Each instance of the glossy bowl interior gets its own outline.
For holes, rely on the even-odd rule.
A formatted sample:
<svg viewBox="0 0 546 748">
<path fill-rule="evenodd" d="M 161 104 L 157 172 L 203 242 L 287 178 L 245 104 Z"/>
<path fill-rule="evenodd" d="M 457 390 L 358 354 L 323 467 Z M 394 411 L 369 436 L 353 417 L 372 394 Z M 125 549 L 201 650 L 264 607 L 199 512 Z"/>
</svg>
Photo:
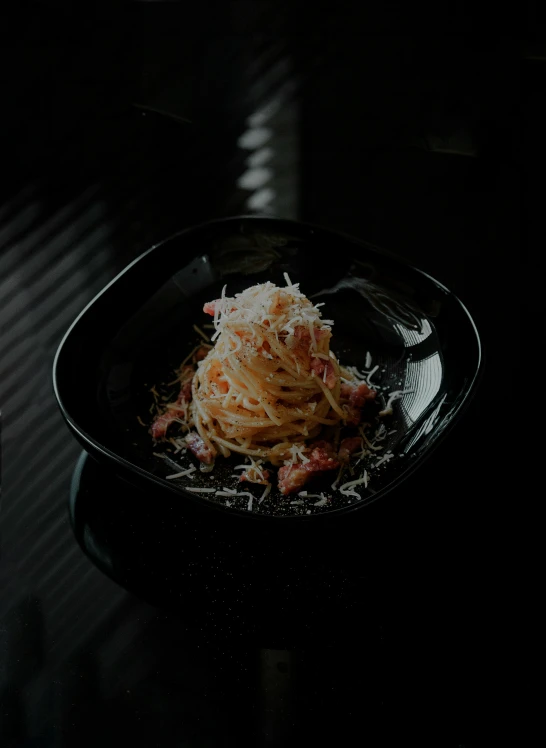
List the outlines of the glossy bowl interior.
<svg viewBox="0 0 546 748">
<path fill-rule="evenodd" d="M 450 429 L 477 384 L 482 362 L 479 336 L 467 309 L 449 290 L 428 275 L 379 248 L 326 229 L 277 218 L 237 217 L 207 223 L 181 232 L 156 245 L 132 263 L 95 298 L 74 322 L 57 350 L 53 375 L 56 397 L 68 425 L 86 450 L 135 485 L 172 498 L 175 493 L 186 506 L 249 520 L 309 522 L 358 511 L 399 485 L 409 473 L 421 465 L 436 443 Z M 369 488 L 360 490 L 361 500 L 345 498 L 329 490 L 332 475 L 308 490 L 326 492 L 331 500 L 322 508 L 307 500 L 297 505 L 274 489 L 267 500 L 247 510 L 247 498 L 228 502 L 211 494 L 194 494 L 184 489 L 190 480 L 165 480 L 178 463 L 187 466 L 193 457 L 172 455 L 173 463 L 159 457 L 146 427 L 151 422 L 152 386 L 174 379 L 174 370 L 201 338 L 194 328 L 208 322 L 202 311 L 203 303 L 218 297 L 226 283 L 228 296 L 267 279 L 284 286 L 284 272 L 315 302 L 324 302 L 323 317 L 334 320 L 332 347 L 342 364 L 364 369 L 370 358 L 376 369 L 373 380 L 385 399 L 394 389 L 406 392 L 394 405 L 382 452 L 391 451 L 393 459 L 359 465 L 354 478 L 366 467 L 370 474 Z M 234 466 L 241 458 L 218 459 L 213 474 L 195 473 L 191 486 L 213 487 L 234 486 Z M 263 487 L 253 485 L 248 489 L 258 498 Z"/>
</svg>

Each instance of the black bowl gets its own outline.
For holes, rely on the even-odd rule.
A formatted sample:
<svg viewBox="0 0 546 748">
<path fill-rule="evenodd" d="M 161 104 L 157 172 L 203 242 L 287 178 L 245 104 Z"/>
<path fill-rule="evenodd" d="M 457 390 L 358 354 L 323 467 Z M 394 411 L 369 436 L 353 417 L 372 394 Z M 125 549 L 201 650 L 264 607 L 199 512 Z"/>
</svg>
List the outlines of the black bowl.
<svg viewBox="0 0 546 748">
<path fill-rule="evenodd" d="M 136 486 L 172 500 L 177 493 L 183 512 L 207 513 L 220 519 L 300 525 L 351 516 L 398 486 L 425 458 L 455 423 L 476 387 L 482 366 L 481 346 L 476 328 L 465 306 L 442 284 L 392 254 L 366 243 L 320 227 L 280 219 L 256 217 L 233 217 L 183 230 L 148 250 L 125 269 L 84 309 L 65 335 L 54 358 L 53 377 L 55 393 L 64 418 L 77 439 L 93 457 L 108 464 L 117 475 Z M 246 500 L 227 503 L 211 494 L 194 494 L 184 489 L 185 481 L 165 480 L 175 465 L 156 456 L 150 435 L 137 419 L 149 424 L 153 385 L 173 378 L 173 370 L 200 339 L 193 326 L 206 322 L 202 310 L 204 302 L 218 297 L 225 283 L 231 296 L 245 287 L 270 280 L 282 286 L 285 272 L 312 300 L 324 302 L 323 316 L 335 320 L 332 347 L 343 364 L 364 368 L 369 353 L 377 369 L 374 380 L 386 397 L 391 390 L 409 390 L 396 403 L 384 445 L 395 457 L 372 469 L 370 484 L 360 500 L 334 496 L 326 507 L 315 507 L 313 502 L 294 504 L 274 490 L 268 499 L 247 512 Z M 195 474 L 194 486 L 234 486 L 233 461 L 218 459 L 212 475 Z"/>
<path fill-rule="evenodd" d="M 69 516 L 74 534 L 82 550 L 101 571 L 137 597 L 167 612 L 177 614 L 179 622 L 195 636 L 253 639 L 259 647 L 280 648 L 308 645 L 312 638 L 323 646 L 336 635 L 342 639 L 364 637 L 376 645 L 378 617 L 384 617 L 391 598 L 400 604 L 395 590 L 400 587 L 400 570 L 391 571 L 383 553 L 362 544 L 362 528 L 357 532 L 345 525 L 337 541 L 330 531 L 325 539 L 322 532 L 297 533 L 298 542 L 279 542 L 278 532 L 248 532 L 248 523 L 210 522 L 206 515 L 185 516 L 179 512 L 177 496 L 170 502 L 155 497 L 153 489 L 142 495 L 134 486 L 118 479 L 108 467 L 83 452 L 74 470 L 69 500 Z M 392 521 L 389 527 L 389 539 L 392 535 Z M 375 521 L 374 538 L 378 535 Z"/>
</svg>

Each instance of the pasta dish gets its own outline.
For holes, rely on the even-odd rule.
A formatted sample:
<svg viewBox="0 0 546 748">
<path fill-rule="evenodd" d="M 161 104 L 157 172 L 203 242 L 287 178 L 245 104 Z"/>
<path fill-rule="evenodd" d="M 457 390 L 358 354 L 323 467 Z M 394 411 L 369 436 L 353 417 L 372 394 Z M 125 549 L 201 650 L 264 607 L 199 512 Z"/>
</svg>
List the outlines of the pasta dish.
<svg viewBox="0 0 546 748">
<path fill-rule="evenodd" d="M 370 382 L 370 371 L 366 378 L 353 367 L 342 367 L 330 348 L 333 320 L 323 319 L 319 304 L 313 304 L 285 274 L 286 286 L 281 288 L 270 282 L 253 286 L 232 297 L 226 296 L 226 286 L 220 298 L 204 304 L 204 312 L 212 317 L 210 342 L 198 346 L 182 364 L 175 382 L 180 388 L 177 399 L 160 408 L 149 430 L 155 442 L 169 440 L 179 450 L 189 450 L 200 462 L 202 471 L 212 471 L 216 459 L 239 455 L 246 461 L 235 469 L 243 469 L 239 480 L 265 485 L 264 497 L 271 490 L 273 469 L 278 468 L 278 488 L 283 495 L 299 492 L 309 480 L 336 469 L 339 477 L 354 455 L 357 459 L 383 447 L 372 444 L 366 435 L 363 414 L 375 405 L 377 392 Z M 392 412 L 392 401 L 403 393 L 394 392 L 383 410 L 374 409 L 378 419 Z M 368 483 L 365 470 L 364 476 L 345 485 L 345 493 L 355 495 L 354 486 Z M 191 475 L 190 468 L 174 476 Z M 386 431 L 383 425 L 378 437 Z M 206 335 L 195 327 L 206 340 Z"/>
</svg>

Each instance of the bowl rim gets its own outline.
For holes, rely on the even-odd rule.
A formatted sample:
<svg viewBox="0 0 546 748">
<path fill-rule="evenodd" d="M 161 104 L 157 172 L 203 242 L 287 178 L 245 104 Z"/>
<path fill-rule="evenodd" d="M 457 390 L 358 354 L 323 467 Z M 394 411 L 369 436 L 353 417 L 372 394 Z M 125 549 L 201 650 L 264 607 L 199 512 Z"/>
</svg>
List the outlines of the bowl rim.
<svg viewBox="0 0 546 748">
<path fill-rule="evenodd" d="M 479 332 L 472 316 L 461 299 L 433 276 L 412 264 L 396 253 L 348 233 L 314 223 L 261 214 L 243 214 L 211 219 L 179 230 L 155 243 L 129 263 L 106 284 L 78 314 L 62 337 L 55 354 L 52 367 L 52 381 L 54 394 L 63 417 L 69 427 L 90 454 L 98 453 L 129 473 L 135 473 L 156 489 L 189 499 L 199 508 L 223 513 L 231 518 L 238 517 L 253 521 L 302 522 L 332 521 L 370 505 L 394 490 L 426 460 L 443 441 L 466 410 L 475 394 L 484 369 L 484 352 Z M 345 240 L 357 246 L 365 247 L 376 254 L 390 258 L 407 269 L 425 278 L 454 301 L 466 316 L 474 334 L 477 351 L 477 361 L 472 378 L 466 385 L 463 394 L 448 424 L 419 460 L 409 463 L 393 481 L 363 501 L 351 503 L 319 514 L 285 515 L 273 515 L 245 511 L 208 500 L 156 476 L 105 447 L 77 424 L 68 412 L 59 389 L 58 374 L 59 362 L 68 339 L 86 314 L 107 291 L 140 262 L 161 247 L 185 235 L 195 233 L 216 225 L 231 225 L 242 221 L 266 223 L 315 231 Z"/>
</svg>

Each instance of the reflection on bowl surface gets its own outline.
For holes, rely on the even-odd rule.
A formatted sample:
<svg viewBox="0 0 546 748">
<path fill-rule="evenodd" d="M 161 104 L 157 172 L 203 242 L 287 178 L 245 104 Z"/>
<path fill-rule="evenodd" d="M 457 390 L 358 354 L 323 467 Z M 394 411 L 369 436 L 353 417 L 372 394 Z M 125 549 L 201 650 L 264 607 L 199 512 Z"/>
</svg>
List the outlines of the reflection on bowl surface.
<svg viewBox="0 0 546 748">
<path fill-rule="evenodd" d="M 475 387 L 481 367 L 480 343 L 473 321 L 460 301 L 436 280 L 382 250 L 325 229 L 277 219 L 242 217 L 213 222 L 181 232 L 152 248 L 117 277 L 81 314 L 62 341 L 54 366 L 55 391 L 67 423 L 85 448 L 136 485 L 151 486 L 177 495 L 195 510 L 213 511 L 240 518 L 312 521 L 357 511 L 391 490 L 428 455 L 432 447 L 454 422 Z M 377 390 L 377 410 L 392 408 L 392 415 L 371 422 L 367 437 L 372 446 L 344 480 L 356 480 L 366 472 L 369 484 L 345 495 L 334 485 L 335 475 L 329 474 L 306 487 L 315 497 L 283 496 L 275 487 L 262 503 L 258 501 L 264 486 L 244 484 L 256 500 L 249 503 L 248 498 L 219 496 L 214 492 L 192 494 L 184 487 L 234 490 L 240 486 L 233 466 L 242 462 L 240 455 L 218 460 L 212 473 L 196 472 L 171 481 L 165 477 L 198 463 L 189 452 L 175 453 L 175 445 L 155 448 L 147 428 L 153 418 L 155 391 L 173 380 L 173 372 L 201 339 L 194 326 L 204 324 L 203 303 L 219 297 L 225 284 L 230 296 L 268 280 L 283 287 L 285 273 L 314 304 L 321 302 L 323 317 L 334 320 L 331 347 L 342 365 L 350 367 Z M 96 394 L 83 399 L 82 392 Z"/>
</svg>

